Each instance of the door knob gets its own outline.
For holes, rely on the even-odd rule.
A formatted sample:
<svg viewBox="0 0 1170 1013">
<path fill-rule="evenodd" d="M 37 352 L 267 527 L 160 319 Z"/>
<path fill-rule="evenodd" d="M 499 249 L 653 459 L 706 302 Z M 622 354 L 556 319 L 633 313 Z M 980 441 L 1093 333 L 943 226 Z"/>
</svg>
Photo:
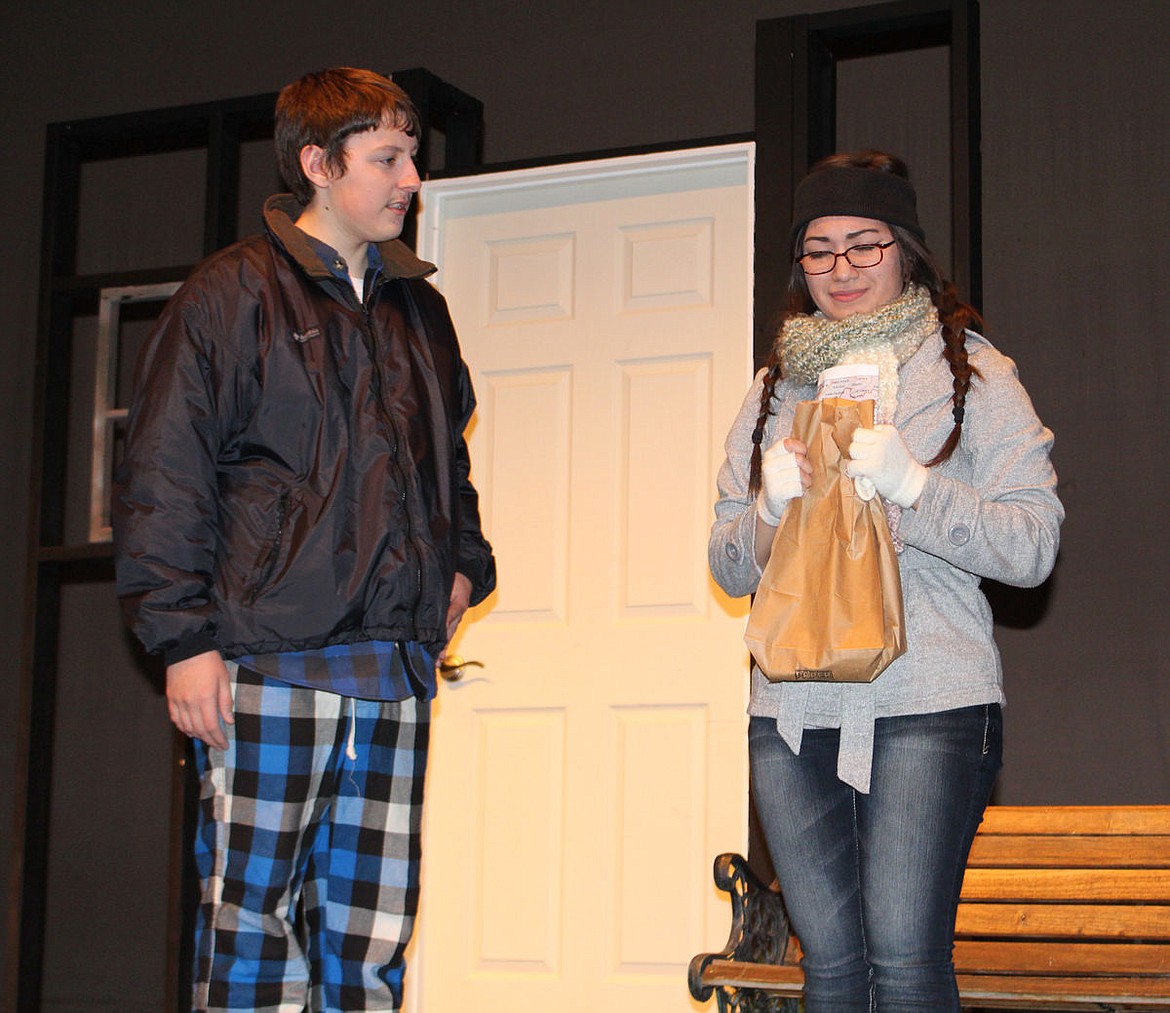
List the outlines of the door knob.
<svg viewBox="0 0 1170 1013">
<path fill-rule="evenodd" d="M 483 668 L 483 663 L 473 660 L 466 660 L 456 655 L 449 655 L 438 667 L 439 673 L 444 680 L 451 682 L 457 682 L 463 678 L 466 668 L 471 666 Z"/>
</svg>

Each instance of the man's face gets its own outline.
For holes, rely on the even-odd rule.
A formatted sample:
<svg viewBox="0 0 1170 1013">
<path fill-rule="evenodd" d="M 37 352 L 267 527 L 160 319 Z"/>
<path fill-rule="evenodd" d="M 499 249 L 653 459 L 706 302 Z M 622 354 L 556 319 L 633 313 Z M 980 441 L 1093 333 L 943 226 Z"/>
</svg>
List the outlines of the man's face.
<svg viewBox="0 0 1170 1013">
<path fill-rule="evenodd" d="M 347 240 L 355 245 L 388 241 L 400 235 L 411 200 L 422 184 L 413 162 L 418 148 L 418 141 L 392 125 L 385 123 L 377 128 L 352 135 L 346 140 L 344 154 L 346 168 L 344 174 L 333 179 L 319 197 L 327 207 L 334 228 Z"/>
</svg>

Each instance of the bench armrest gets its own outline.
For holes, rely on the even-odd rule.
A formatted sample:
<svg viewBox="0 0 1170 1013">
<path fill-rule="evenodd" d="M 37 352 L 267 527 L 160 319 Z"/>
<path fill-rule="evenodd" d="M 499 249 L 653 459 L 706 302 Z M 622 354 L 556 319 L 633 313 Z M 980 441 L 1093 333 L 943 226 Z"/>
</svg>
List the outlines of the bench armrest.
<svg viewBox="0 0 1170 1013">
<path fill-rule="evenodd" d="M 714 883 L 719 889 L 729 893 L 732 907 L 732 923 L 727 942 L 721 951 L 714 953 L 701 953 L 692 958 L 688 971 L 688 983 L 692 995 L 699 1001 L 705 1001 L 711 997 L 712 987 L 702 983 L 702 973 L 711 960 L 722 959 L 759 963 L 782 963 L 787 950 L 790 932 L 788 919 L 780 892 L 767 886 L 754 874 L 745 858 L 735 853 L 722 853 L 715 860 L 713 870 Z"/>
</svg>

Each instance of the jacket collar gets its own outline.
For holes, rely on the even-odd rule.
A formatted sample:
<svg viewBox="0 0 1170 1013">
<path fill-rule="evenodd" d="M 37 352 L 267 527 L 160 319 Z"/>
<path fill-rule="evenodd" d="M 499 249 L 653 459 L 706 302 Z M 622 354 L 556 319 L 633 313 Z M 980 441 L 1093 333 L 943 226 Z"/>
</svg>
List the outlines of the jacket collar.
<svg viewBox="0 0 1170 1013">
<path fill-rule="evenodd" d="M 328 278 L 332 274 L 316 254 L 306 235 L 293 224 L 301 212 L 301 206 L 291 194 L 279 194 L 268 198 L 264 206 L 264 221 L 272 238 L 293 257 L 309 277 L 316 278 Z M 383 263 L 383 274 L 389 278 L 421 279 L 437 271 L 436 266 L 418 258 L 408 246 L 399 239 L 377 244 Z"/>
</svg>

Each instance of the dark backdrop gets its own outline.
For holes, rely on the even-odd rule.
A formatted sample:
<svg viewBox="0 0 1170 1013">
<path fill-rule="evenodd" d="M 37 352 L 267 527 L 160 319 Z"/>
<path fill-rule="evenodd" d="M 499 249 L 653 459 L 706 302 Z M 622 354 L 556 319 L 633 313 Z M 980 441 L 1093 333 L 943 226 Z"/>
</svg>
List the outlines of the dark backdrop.
<svg viewBox="0 0 1170 1013">
<path fill-rule="evenodd" d="M 1160 0 L 982 0 L 984 308 L 990 337 L 1016 361 L 1040 413 L 1057 434 L 1055 457 L 1068 514 L 1057 573 L 1040 592 L 996 592 L 1009 701 L 1007 760 L 999 802 L 1170 802 L 1170 687 L 1165 608 L 1170 542 L 1160 523 L 1167 491 L 1165 279 L 1170 261 L 1170 91 L 1164 86 L 1170 7 Z M 9 705 L 0 708 L 0 855 L 7 855 L 23 615 L 44 135 L 50 122 L 269 92 L 309 69 L 345 63 L 384 70 L 423 66 L 486 104 L 485 159 L 498 162 L 752 132 L 755 21 L 856 5 L 856 0 L 667 0 L 518 3 L 490 0 L 356 6 L 210 0 L 196 6 L 140 0 L 118 5 L 47 0 L 7 11 L 0 46 L 5 183 L 0 250 L 0 434 L 0 531 L 0 686 Z M 162 699 L 141 674 L 120 630 L 108 583 L 71 586 L 65 599 L 51 871 L 47 999 L 54 1009 L 158 1010 L 161 980 L 170 742 Z M 163 177 L 130 163 L 98 166 L 84 182 L 83 270 L 190 261 L 197 257 L 199 164 L 177 155 Z M 906 73 L 886 62 L 843 67 L 840 124 L 843 143 L 888 143 L 902 135 L 927 173 L 939 156 L 937 53 L 910 59 Z M 868 113 L 890 95 L 896 119 L 876 131 Z M 929 201 L 946 200 L 945 181 L 923 178 Z"/>
</svg>

